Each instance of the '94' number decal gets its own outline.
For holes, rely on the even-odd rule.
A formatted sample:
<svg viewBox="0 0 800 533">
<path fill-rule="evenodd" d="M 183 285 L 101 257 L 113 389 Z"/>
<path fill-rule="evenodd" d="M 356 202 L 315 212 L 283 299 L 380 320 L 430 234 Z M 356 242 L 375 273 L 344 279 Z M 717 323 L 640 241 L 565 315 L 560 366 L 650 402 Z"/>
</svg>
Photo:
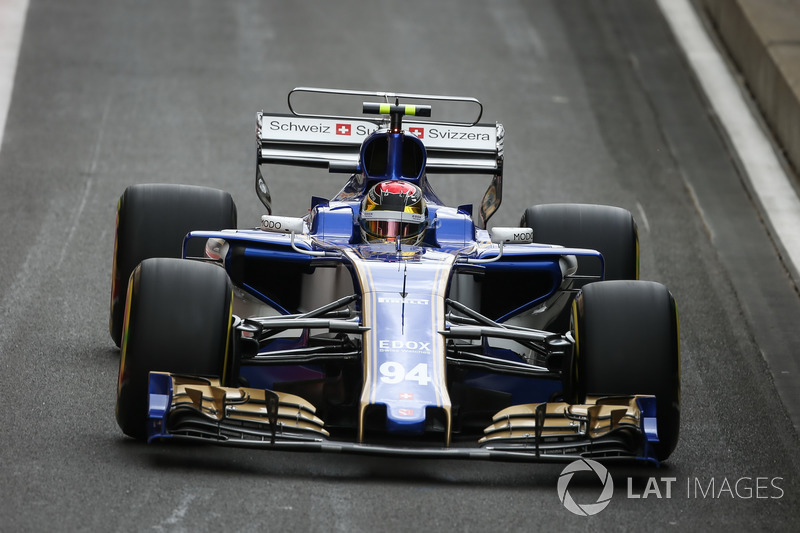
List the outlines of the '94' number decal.
<svg viewBox="0 0 800 533">
<path fill-rule="evenodd" d="M 427 363 L 420 363 L 407 372 L 403 365 L 397 362 L 385 362 L 380 367 L 381 381 L 390 384 L 397 384 L 403 381 L 412 381 L 416 382 L 421 386 L 426 386 L 431 382 L 432 378 L 430 377 Z"/>
</svg>

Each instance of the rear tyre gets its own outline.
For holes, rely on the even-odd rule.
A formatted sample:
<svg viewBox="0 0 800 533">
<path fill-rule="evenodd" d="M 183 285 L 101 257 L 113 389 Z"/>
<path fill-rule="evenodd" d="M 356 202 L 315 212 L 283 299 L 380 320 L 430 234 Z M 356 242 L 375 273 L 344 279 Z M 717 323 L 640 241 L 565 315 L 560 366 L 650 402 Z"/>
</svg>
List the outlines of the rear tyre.
<svg viewBox="0 0 800 533">
<path fill-rule="evenodd" d="M 575 340 L 574 375 L 579 402 L 584 402 L 587 395 L 625 395 L 642 394 L 655 395 L 659 442 L 654 447 L 659 462 L 667 459 L 676 447 L 679 435 L 680 407 L 680 365 L 679 332 L 676 304 L 670 292 L 660 283 L 640 281 L 609 281 L 588 284 L 576 299 L 573 306 L 573 324 Z"/>
<path fill-rule="evenodd" d="M 638 279 L 639 271 L 638 234 L 635 222 L 630 212 L 621 208 L 609 206 L 585 204 L 547 204 L 528 207 L 521 218 L 521 226 L 533 228 L 534 243 L 555 244 L 573 248 L 587 248 L 599 251 L 605 260 L 605 280 Z M 599 263 L 595 259 L 578 257 L 580 274 L 600 276 Z"/>
<path fill-rule="evenodd" d="M 126 435 L 142 440 L 147 436 L 146 426 L 148 406 L 149 371 L 160 371 L 226 379 L 225 368 L 229 369 L 232 289 L 232 285 L 224 269 L 215 265 L 187 260 L 167 258 L 153 258 L 144 260 L 134 271 L 130 280 L 119 374 L 116 408 L 116 418 L 119 426 Z"/>
<path fill-rule="evenodd" d="M 196 186 L 167 184 L 145 184 L 129 186 L 118 201 L 109 326 L 110 334 L 116 345 L 121 346 L 122 327 L 128 281 L 133 270 L 144 259 L 154 257 L 182 257 L 183 238 L 192 230 L 218 230 L 236 228 L 238 211 L 230 194 L 216 189 Z M 199 238 L 189 243 L 186 256 L 202 256 L 204 243 Z"/>
</svg>

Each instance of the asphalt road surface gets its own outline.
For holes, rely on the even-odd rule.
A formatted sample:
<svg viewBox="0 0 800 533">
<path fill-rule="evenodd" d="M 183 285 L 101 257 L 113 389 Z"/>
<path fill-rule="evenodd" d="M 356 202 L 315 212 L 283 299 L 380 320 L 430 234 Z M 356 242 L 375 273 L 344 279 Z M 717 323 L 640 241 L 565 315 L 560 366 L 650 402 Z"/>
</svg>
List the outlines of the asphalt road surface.
<svg viewBox="0 0 800 533">
<path fill-rule="evenodd" d="M 788 366 L 768 365 L 764 355 L 800 354 L 798 297 L 742 183 L 741 175 L 655 4 L 649 1 L 343 1 L 339 2 L 31 0 L 0 159 L 0 364 L 0 531 L 437 531 L 800 530 L 800 472 L 797 432 L 774 384 L 791 378 Z M 238 204 L 240 226 L 256 226 L 263 209 L 254 193 L 254 115 L 260 109 L 285 113 L 285 93 L 299 85 L 475 96 L 485 104 L 484 120 L 502 122 L 506 128 L 504 204 L 492 223 L 514 226 L 527 205 L 562 201 L 606 203 L 630 209 L 640 224 L 642 278 L 664 282 L 677 298 L 681 317 L 683 400 L 681 440 L 669 462 L 660 468 L 610 467 L 616 489 L 609 506 L 592 517 L 575 516 L 560 503 L 556 487 L 563 466 L 397 459 L 267 452 L 194 446 L 142 445 L 122 436 L 113 413 L 119 354 L 106 331 L 116 202 L 127 184 L 150 182 L 192 183 L 230 190 Z M 342 176 L 315 170 L 280 170 L 269 175 L 276 215 L 303 215 L 312 195 L 331 197 L 343 183 Z M 477 202 L 488 183 L 484 178 L 442 178 L 431 181 L 446 202 Z M 578 478 L 569 486 L 576 501 L 593 502 L 601 492 L 597 479 Z"/>
</svg>

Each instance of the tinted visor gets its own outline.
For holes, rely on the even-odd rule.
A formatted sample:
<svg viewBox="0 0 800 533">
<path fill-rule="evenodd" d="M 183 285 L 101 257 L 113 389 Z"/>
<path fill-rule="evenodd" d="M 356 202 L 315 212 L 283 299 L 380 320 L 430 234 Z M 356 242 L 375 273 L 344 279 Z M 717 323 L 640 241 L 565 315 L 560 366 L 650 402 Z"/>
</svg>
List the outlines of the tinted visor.
<svg viewBox="0 0 800 533">
<path fill-rule="evenodd" d="M 361 222 L 363 229 L 371 236 L 377 238 L 391 240 L 398 238 L 403 239 L 413 237 L 420 234 L 424 230 L 425 224 L 425 215 L 416 213 L 374 210 L 362 213 Z"/>
</svg>

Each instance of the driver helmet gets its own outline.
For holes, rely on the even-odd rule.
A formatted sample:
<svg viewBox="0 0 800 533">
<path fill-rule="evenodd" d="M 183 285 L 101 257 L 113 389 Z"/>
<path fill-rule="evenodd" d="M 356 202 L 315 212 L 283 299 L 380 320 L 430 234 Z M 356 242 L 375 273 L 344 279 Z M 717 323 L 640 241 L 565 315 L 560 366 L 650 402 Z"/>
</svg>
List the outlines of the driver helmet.
<svg viewBox="0 0 800 533">
<path fill-rule="evenodd" d="M 420 188 L 412 183 L 400 180 L 389 180 L 378 183 L 371 188 L 363 200 L 359 217 L 362 237 L 365 242 L 375 243 L 388 242 L 394 242 L 399 239 L 402 244 L 418 245 L 422 241 L 427 223 L 427 207 Z"/>
</svg>

